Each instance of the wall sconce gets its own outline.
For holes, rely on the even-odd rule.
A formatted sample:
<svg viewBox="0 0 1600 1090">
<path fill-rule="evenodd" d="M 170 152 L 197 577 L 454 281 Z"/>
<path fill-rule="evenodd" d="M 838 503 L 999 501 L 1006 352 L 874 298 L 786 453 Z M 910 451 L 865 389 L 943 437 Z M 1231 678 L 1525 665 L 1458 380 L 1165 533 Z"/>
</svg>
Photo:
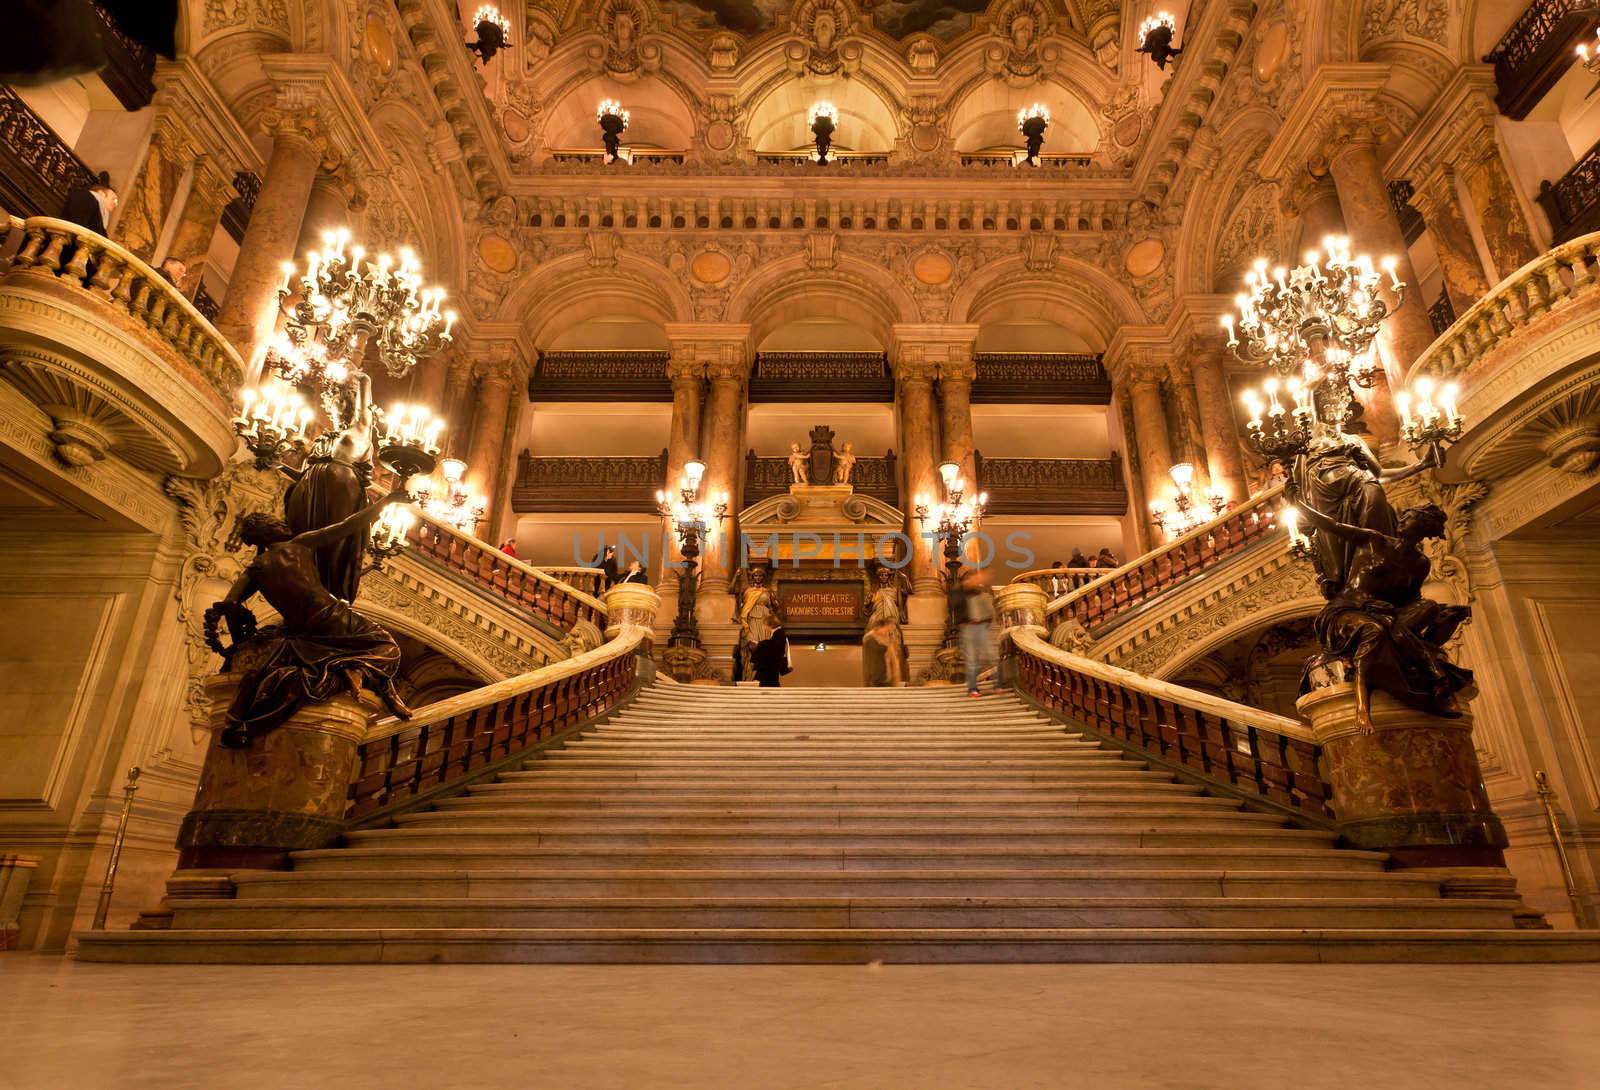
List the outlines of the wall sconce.
<svg viewBox="0 0 1600 1090">
<path fill-rule="evenodd" d="M 829 160 L 829 150 L 832 136 L 839 116 L 837 108 L 828 101 L 815 103 L 808 112 L 808 123 L 813 134 L 815 145 L 815 161 L 820 165 L 826 165 Z"/>
<path fill-rule="evenodd" d="M 481 63 L 486 65 L 499 51 L 511 44 L 509 36 L 510 23 L 494 5 L 483 5 L 474 13 L 476 40 L 465 43 L 468 50 L 479 55 Z"/>
<path fill-rule="evenodd" d="M 1160 11 L 1145 19 L 1140 28 L 1141 46 L 1135 51 L 1149 55 L 1159 68 L 1164 70 L 1168 61 L 1180 55 L 1183 50 L 1172 45 L 1176 32 L 1176 19 L 1170 12 Z"/>
</svg>

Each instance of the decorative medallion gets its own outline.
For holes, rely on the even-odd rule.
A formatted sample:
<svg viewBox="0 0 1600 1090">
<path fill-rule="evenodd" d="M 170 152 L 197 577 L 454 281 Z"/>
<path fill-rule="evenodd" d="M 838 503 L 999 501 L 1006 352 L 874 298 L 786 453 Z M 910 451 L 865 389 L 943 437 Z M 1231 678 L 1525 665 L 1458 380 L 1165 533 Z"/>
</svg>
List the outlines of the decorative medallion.
<svg viewBox="0 0 1600 1090">
<path fill-rule="evenodd" d="M 1283 20 L 1277 20 L 1270 25 L 1262 35 L 1256 51 L 1253 70 L 1256 79 L 1262 83 L 1271 83 L 1278 74 L 1290 53 L 1291 38 L 1288 26 Z"/>
<path fill-rule="evenodd" d="M 1125 268 L 1128 273 L 1137 278 L 1149 276 L 1159 268 L 1165 256 L 1164 244 L 1158 238 L 1148 238 L 1131 246 L 1125 258 Z"/>
<path fill-rule="evenodd" d="M 728 257 L 719 251 L 709 250 L 698 254 L 690 264 L 690 271 L 695 280 L 703 284 L 718 284 L 727 279 L 732 270 L 732 264 Z"/>
<path fill-rule="evenodd" d="M 393 69 L 396 61 L 396 52 L 388 29 L 380 17 L 371 13 L 364 24 L 363 44 L 367 57 L 375 66 L 381 75 L 389 75 Z"/>
<path fill-rule="evenodd" d="M 487 233 L 478 242 L 478 255 L 488 269 L 501 274 L 508 274 L 516 268 L 518 257 L 515 247 L 499 234 Z"/>
<path fill-rule="evenodd" d="M 936 252 L 929 252 L 920 255 L 911 262 L 911 270 L 915 278 L 923 284 L 931 286 L 943 285 L 949 281 L 954 271 L 953 263 L 946 255 Z"/>
<path fill-rule="evenodd" d="M 529 138 L 532 134 L 532 125 L 529 119 L 517 109 L 507 108 L 503 113 L 501 119 L 503 129 L 508 139 L 514 144 L 520 144 Z"/>
</svg>

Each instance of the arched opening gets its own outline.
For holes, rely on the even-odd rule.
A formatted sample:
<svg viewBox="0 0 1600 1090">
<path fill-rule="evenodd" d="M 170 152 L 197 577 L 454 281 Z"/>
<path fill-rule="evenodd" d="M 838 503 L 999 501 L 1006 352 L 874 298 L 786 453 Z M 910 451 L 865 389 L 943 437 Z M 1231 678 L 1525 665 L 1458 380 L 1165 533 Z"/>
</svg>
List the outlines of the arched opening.
<svg viewBox="0 0 1600 1090">
<path fill-rule="evenodd" d="M 812 106 L 821 101 L 831 102 L 840 113 L 833 137 L 833 147 L 839 151 L 886 152 L 892 149 L 898 133 L 893 111 L 877 94 L 859 80 L 841 81 L 820 87 L 806 80 L 789 80 L 763 99 L 752 112 L 748 129 L 751 147 L 758 152 L 788 152 L 812 148 L 814 139 L 807 116 Z"/>
<path fill-rule="evenodd" d="M 1059 85 L 1047 83 L 1034 87 L 1020 89 L 992 79 L 961 101 L 953 113 L 950 124 L 954 146 L 961 152 L 976 152 L 1019 149 L 1024 141 L 1018 130 L 1018 111 L 1040 102 L 1048 109 L 1050 121 L 1045 134 L 1044 153 L 1086 155 L 1092 153 L 1100 143 L 1099 128 L 1092 112 L 1077 96 Z"/>
<path fill-rule="evenodd" d="M 648 77 L 625 85 L 609 76 L 599 76 L 582 82 L 552 108 L 545 129 L 545 145 L 552 149 L 598 148 L 602 142 L 596 115 L 598 104 L 605 99 L 618 100 L 629 113 L 629 125 L 622 138 L 624 144 L 647 148 L 685 149 L 692 145 L 695 126 L 691 110 L 672 87 L 658 78 Z"/>
</svg>

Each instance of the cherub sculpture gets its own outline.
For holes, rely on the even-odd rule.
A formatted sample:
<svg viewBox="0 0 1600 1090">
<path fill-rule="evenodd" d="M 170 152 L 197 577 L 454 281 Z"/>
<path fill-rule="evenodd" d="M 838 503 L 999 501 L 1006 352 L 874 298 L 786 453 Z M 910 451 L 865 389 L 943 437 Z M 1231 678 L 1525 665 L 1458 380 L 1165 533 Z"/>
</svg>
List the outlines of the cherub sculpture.
<svg viewBox="0 0 1600 1090">
<path fill-rule="evenodd" d="M 808 452 L 803 451 L 799 443 L 791 443 L 791 453 L 788 457 L 788 462 L 793 484 L 809 484 L 810 468 L 809 464 L 810 456 Z"/>
<path fill-rule="evenodd" d="M 852 444 L 846 441 L 835 455 L 834 462 L 834 484 L 850 484 L 854 465 L 857 459 L 853 452 Z"/>
</svg>

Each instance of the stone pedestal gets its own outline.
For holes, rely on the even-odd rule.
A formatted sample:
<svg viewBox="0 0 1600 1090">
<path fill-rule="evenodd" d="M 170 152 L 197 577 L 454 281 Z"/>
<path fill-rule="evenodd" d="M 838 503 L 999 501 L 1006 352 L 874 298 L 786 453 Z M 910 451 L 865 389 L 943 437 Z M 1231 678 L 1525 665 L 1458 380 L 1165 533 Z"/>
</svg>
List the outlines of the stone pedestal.
<svg viewBox="0 0 1600 1090">
<path fill-rule="evenodd" d="M 1322 773 L 1331 786 L 1337 826 L 1342 837 L 1354 847 L 1387 852 L 1399 867 L 1504 867 L 1505 830 L 1490 808 L 1472 741 L 1471 715 L 1451 719 L 1413 710 L 1381 692 L 1371 693 L 1372 733 L 1364 733 L 1357 722 L 1353 684 L 1345 682 L 1314 690 L 1297 701 L 1297 708 L 1308 721 L 1322 751 Z"/>
<path fill-rule="evenodd" d="M 194 805 L 178 833 L 179 869 L 286 869 L 291 851 L 326 847 L 342 834 L 349 785 L 359 743 L 378 704 L 376 698 L 364 691 L 359 701 L 347 696 L 301 708 L 284 724 L 241 749 L 224 748 L 218 740 L 240 675 L 227 673 L 207 680 L 207 694 L 212 703 L 212 733 Z"/>
<path fill-rule="evenodd" d="M 609 588 L 604 595 L 607 614 L 604 635 L 607 641 L 615 639 L 629 629 L 640 629 L 645 637 L 640 652 L 648 654 L 653 640 L 653 630 L 660 604 L 660 598 L 654 589 L 643 583 L 620 583 Z"/>
</svg>

